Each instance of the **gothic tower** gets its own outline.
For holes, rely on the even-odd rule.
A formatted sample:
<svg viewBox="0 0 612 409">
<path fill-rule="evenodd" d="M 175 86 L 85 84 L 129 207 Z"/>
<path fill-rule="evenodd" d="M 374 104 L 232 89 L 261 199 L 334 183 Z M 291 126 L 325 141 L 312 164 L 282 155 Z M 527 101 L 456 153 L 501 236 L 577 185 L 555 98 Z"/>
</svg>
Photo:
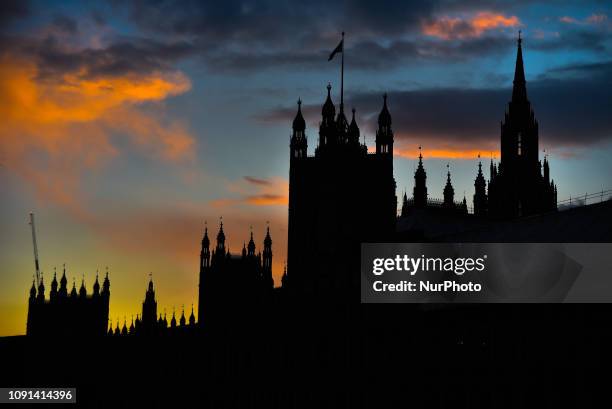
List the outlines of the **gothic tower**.
<svg viewBox="0 0 612 409">
<path fill-rule="evenodd" d="M 491 215 L 495 217 L 517 217 L 556 210 L 556 202 L 553 204 L 551 192 L 555 189 L 546 183 L 541 172 L 541 164 L 539 160 L 539 137 L 538 130 L 539 126 L 527 95 L 522 49 L 522 40 L 519 33 L 512 94 L 504 119 L 501 124 L 501 158 L 496 175 L 490 180 L 489 203 L 489 210 Z"/>
<path fill-rule="evenodd" d="M 153 333 L 156 327 L 157 321 L 157 303 L 155 297 L 155 293 L 152 278 L 150 279 L 147 290 L 145 294 L 145 299 L 142 305 L 142 324 L 143 332 L 148 334 Z"/>
</svg>

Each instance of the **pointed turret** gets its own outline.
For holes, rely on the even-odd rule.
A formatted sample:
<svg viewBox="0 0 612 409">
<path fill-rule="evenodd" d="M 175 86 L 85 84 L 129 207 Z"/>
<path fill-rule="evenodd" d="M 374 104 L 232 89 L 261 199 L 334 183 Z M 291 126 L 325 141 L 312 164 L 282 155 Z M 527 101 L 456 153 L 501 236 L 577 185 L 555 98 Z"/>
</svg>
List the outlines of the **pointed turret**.
<svg viewBox="0 0 612 409">
<path fill-rule="evenodd" d="M 108 297 L 110 294 L 110 282 L 108 274 L 108 266 L 106 269 L 106 273 L 102 288 L 102 295 L 106 297 Z"/>
<path fill-rule="evenodd" d="M 281 287 L 284 288 L 288 288 L 288 282 L 287 267 L 286 262 L 285 264 L 282 277 L 281 278 Z"/>
<path fill-rule="evenodd" d="M 478 172 L 474 183 L 475 189 L 475 193 L 473 198 L 474 210 L 474 215 L 482 216 L 486 214 L 487 210 L 487 205 L 486 182 L 482 172 L 482 163 L 483 162 L 479 161 L 478 168 Z"/>
<path fill-rule="evenodd" d="M 321 149 L 325 149 L 326 146 L 337 142 L 337 127 L 335 117 L 335 107 L 331 99 L 331 84 L 328 84 L 327 89 L 327 98 L 322 108 L 322 118 L 319 129 L 319 145 L 316 154 Z"/>
<path fill-rule="evenodd" d="M 191 309 L 191 313 L 189 317 L 189 324 L 191 327 L 195 326 L 196 322 L 194 312 L 193 304 L 192 303 Z"/>
<path fill-rule="evenodd" d="M 126 336 L 124 335 L 128 335 L 128 331 L 127 324 L 125 317 L 124 316 L 124 321 L 123 326 L 121 330 L 121 335 Z"/>
<path fill-rule="evenodd" d="M 334 121 L 335 117 L 335 106 L 332 101 L 331 96 L 331 88 L 332 88 L 331 84 L 327 84 L 327 97 L 325 102 L 322 108 L 322 120 L 327 123 L 331 125 Z"/>
<path fill-rule="evenodd" d="M 33 301 L 36 297 L 37 292 L 36 289 L 35 283 L 35 279 L 33 279 L 32 285 L 30 291 L 30 301 Z"/>
<path fill-rule="evenodd" d="M 421 146 L 419 146 L 419 160 L 417 168 L 414 175 L 415 183 L 413 191 L 413 199 L 415 207 L 425 207 L 427 203 L 427 196 L 426 178 L 427 178 L 422 159 L 423 159 Z"/>
<path fill-rule="evenodd" d="M 173 307 L 173 309 L 172 318 L 170 323 L 170 327 L 174 329 L 177 325 L 177 321 L 175 315 L 175 311 Z"/>
<path fill-rule="evenodd" d="M 186 320 L 184 312 L 184 308 L 183 306 L 181 316 L 179 321 L 179 325 L 182 327 L 185 327 L 186 325 Z"/>
<path fill-rule="evenodd" d="M 293 122 L 293 127 L 291 139 L 290 144 L 291 155 L 291 159 L 298 158 L 305 158 L 307 154 L 307 139 L 305 133 L 306 124 L 304 118 L 302 114 L 301 107 L 302 102 L 301 99 L 298 99 L 298 110 L 295 118 Z"/>
<path fill-rule="evenodd" d="M 265 286 L 269 288 L 273 288 L 272 267 L 272 240 L 270 234 L 270 229 L 268 224 L 266 234 L 264 241 L 263 259 L 262 267 L 264 280 L 266 281 Z"/>
<path fill-rule="evenodd" d="M 225 235 L 223 229 L 223 223 L 221 219 L 220 224 L 219 231 L 217 235 L 217 239 L 216 252 L 217 255 L 225 255 Z"/>
<path fill-rule="evenodd" d="M 353 107 L 352 112 L 352 119 L 350 124 L 348 128 L 348 139 L 349 143 L 355 145 L 359 145 L 360 134 L 360 130 L 356 122 L 355 112 L 357 111 Z"/>
<path fill-rule="evenodd" d="M 45 296 L 45 292 L 44 279 L 41 272 L 41 277 L 40 282 L 38 288 L 37 300 L 44 302 Z"/>
<path fill-rule="evenodd" d="M 95 282 L 93 288 L 93 295 L 94 297 L 98 297 L 100 295 L 100 291 L 99 276 L 98 271 L 96 271 L 96 275 Z"/>
<path fill-rule="evenodd" d="M 68 294 L 66 273 L 65 264 L 63 266 L 63 272 L 62 276 L 60 280 L 60 285 L 58 293 L 59 297 L 65 298 Z"/>
<path fill-rule="evenodd" d="M 383 96 L 383 107 L 378 118 L 378 128 L 376 132 L 376 154 L 393 154 L 393 134 L 391 126 L 392 122 L 390 113 L 387 106 L 387 95 L 386 92 Z"/>
<path fill-rule="evenodd" d="M 253 237 L 253 233 L 251 230 L 250 235 L 250 239 L 248 245 L 247 251 L 247 255 L 250 257 L 254 257 L 256 248 L 255 243 Z"/>
<path fill-rule="evenodd" d="M 201 244 L 200 265 L 200 273 L 202 273 L 204 269 L 210 267 L 210 240 L 209 240 L 207 227 L 205 221 L 205 229 Z"/>
<path fill-rule="evenodd" d="M 408 199 L 406 191 L 405 190 L 403 197 L 401 215 L 402 217 L 406 217 L 408 215 L 409 211 L 409 206 Z"/>
<path fill-rule="evenodd" d="M 84 277 L 83 275 L 82 282 L 81 286 L 79 290 L 79 295 L 81 298 L 85 298 L 87 294 L 87 293 L 84 281 Z"/>
<path fill-rule="evenodd" d="M 148 273 L 150 278 L 145 295 L 145 299 L 142 305 L 142 323 L 145 333 L 149 334 L 154 332 L 157 314 L 157 303 L 155 298 L 155 294 L 154 285 L 152 279 L 152 273 Z"/>
<path fill-rule="evenodd" d="M 444 207 L 450 208 L 454 207 L 454 189 L 451 182 L 451 178 L 450 173 L 449 166 L 447 163 L 447 180 L 443 193 L 444 197 L 444 201 L 443 203 Z"/>
<path fill-rule="evenodd" d="M 70 296 L 72 299 L 76 299 L 77 297 L 77 293 L 75 281 L 74 276 L 73 278 L 73 285 L 70 294 Z"/>
<path fill-rule="evenodd" d="M 54 273 L 52 283 L 51 282 L 50 300 L 54 301 L 57 299 L 58 293 L 58 282 L 56 278 L 56 270 L 54 266 Z"/>
</svg>

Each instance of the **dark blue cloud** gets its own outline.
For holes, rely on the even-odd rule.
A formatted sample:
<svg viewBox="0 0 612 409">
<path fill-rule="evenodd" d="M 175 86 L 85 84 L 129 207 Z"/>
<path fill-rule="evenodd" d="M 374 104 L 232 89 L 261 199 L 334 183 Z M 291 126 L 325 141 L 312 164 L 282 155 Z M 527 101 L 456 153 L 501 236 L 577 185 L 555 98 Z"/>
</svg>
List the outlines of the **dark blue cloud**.
<svg viewBox="0 0 612 409">
<path fill-rule="evenodd" d="M 612 123 L 609 116 L 612 111 L 612 60 L 603 63 L 564 66 L 551 70 L 537 79 L 528 83 L 528 93 L 540 125 L 540 134 L 544 144 L 560 147 L 585 146 L 612 141 Z M 451 88 L 425 89 L 404 91 L 389 91 L 389 107 L 393 117 L 393 126 L 398 139 L 419 135 L 420 141 L 410 141 L 416 144 L 426 144 L 428 140 L 450 142 L 462 146 L 489 142 L 499 137 L 499 122 L 503 117 L 506 105 L 511 95 L 511 90 L 506 88 L 472 89 L 457 87 Z M 372 134 L 375 126 L 376 117 L 380 109 L 382 92 L 351 92 L 345 97 L 349 105 L 354 105 L 363 120 L 360 126 Z M 261 121 L 286 123 L 289 127 L 295 112 L 295 106 L 287 106 L 266 111 L 256 118 Z M 302 106 L 310 127 L 314 126 L 320 118 L 320 105 Z"/>
</svg>

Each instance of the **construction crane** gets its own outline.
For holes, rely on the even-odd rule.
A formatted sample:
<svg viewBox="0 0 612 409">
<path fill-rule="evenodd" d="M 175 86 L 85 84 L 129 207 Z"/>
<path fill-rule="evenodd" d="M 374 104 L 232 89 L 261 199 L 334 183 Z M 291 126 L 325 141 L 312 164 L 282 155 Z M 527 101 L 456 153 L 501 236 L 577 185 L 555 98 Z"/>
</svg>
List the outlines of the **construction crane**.
<svg viewBox="0 0 612 409">
<path fill-rule="evenodd" d="M 39 262 L 37 246 L 35 227 L 34 215 L 33 211 L 29 213 L 30 218 L 30 222 L 29 223 L 31 226 L 33 244 L 33 248 L 35 265 L 36 273 L 35 277 L 36 283 L 36 287 L 38 287 L 40 283 L 40 275 Z"/>
</svg>

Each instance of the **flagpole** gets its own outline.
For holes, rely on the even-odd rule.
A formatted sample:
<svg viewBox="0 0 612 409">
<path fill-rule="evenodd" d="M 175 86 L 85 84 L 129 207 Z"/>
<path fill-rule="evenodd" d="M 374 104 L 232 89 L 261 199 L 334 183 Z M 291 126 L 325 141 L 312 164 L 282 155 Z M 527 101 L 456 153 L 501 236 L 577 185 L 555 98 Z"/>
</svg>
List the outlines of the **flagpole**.
<svg viewBox="0 0 612 409">
<path fill-rule="evenodd" d="M 340 106 L 342 113 L 343 111 L 343 83 L 344 65 L 344 55 L 345 51 L 344 44 L 344 36 L 345 34 L 343 30 L 342 35 L 342 53 L 341 72 L 341 102 Z"/>
</svg>

